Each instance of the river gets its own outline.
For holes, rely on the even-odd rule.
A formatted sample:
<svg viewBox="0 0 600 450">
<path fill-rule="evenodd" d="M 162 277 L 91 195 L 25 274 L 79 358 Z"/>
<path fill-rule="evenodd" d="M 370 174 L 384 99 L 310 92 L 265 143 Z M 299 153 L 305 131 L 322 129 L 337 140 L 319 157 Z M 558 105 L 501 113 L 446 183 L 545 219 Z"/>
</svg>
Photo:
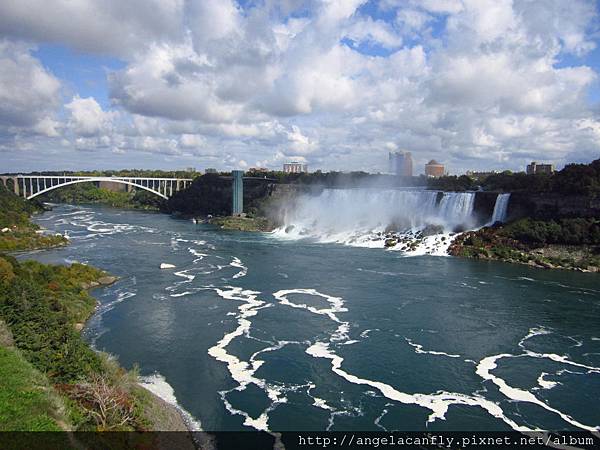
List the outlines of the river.
<svg viewBox="0 0 600 450">
<path fill-rule="evenodd" d="M 69 247 L 24 255 L 48 263 L 84 262 L 122 277 L 115 285 L 93 291 L 101 305 L 83 332 L 93 347 L 115 354 L 124 367 L 138 365 L 146 383 L 164 395 L 172 397 L 207 430 L 465 430 L 592 429 L 600 424 L 600 277 L 596 274 L 541 270 L 525 266 L 427 255 L 406 257 L 400 252 L 323 242 L 313 239 L 284 239 L 278 234 L 228 232 L 159 214 L 89 206 L 60 205 L 34 220 L 50 231 L 70 234 Z M 161 263 L 173 264 L 176 268 L 160 269 Z"/>
</svg>

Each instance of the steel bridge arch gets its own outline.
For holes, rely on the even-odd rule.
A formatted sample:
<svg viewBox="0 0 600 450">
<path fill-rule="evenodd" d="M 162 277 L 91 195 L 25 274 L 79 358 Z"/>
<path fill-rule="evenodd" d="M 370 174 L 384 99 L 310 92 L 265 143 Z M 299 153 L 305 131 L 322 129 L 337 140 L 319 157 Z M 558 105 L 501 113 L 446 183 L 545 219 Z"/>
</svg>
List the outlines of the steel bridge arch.
<svg viewBox="0 0 600 450">
<path fill-rule="evenodd" d="M 140 184 L 133 183 L 133 182 L 117 178 L 107 177 L 93 177 L 95 178 L 73 180 L 60 184 L 52 186 L 37 192 L 31 195 L 26 197 L 29 200 L 47 192 L 69 185 L 89 182 L 104 181 L 114 182 L 117 183 L 134 186 L 134 187 L 143 189 L 156 195 L 166 200 L 168 200 L 167 196 L 159 192 L 147 187 Z M 39 177 L 43 179 L 43 176 Z"/>
</svg>

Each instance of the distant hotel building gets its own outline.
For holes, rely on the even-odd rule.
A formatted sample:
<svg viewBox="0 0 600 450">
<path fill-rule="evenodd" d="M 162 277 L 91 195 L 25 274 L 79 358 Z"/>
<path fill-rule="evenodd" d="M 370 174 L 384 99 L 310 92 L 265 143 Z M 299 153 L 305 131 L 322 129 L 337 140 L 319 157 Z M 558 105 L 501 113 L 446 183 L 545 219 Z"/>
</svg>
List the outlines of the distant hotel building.
<svg viewBox="0 0 600 450">
<path fill-rule="evenodd" d="M 389 152 L 389 171 L 394 174 L 398 176 L 411 177 L 413 173 L 413 167 L 412 156 L 410 152 Z"/>
<path fill-rule="evenodd" d="M 288 163 L 284 163 L 283 166 L 283 172 L 286 173 L 303 173 L 308 172 L 307 165 L 303 163 L 297 162 L 292 162 Z"/>
<path fill-rule="evenodd" d="M 531 162 L 531 164 L 527 165 L 526 169 L 526 173 L 529 175 L 536 174 L 550 174 L 554 173 L 555 170 L 554 165 L 550 164 L 539 164 L 535 162 Z"/>
<path fill-rule="evenodd" d="M 500 171 L 480 171 L 482 172 L 468 170 L 466 173 L 467 176 L 475 180 L 480 181 L 492 175 L 495 175 L 500 173 Z"/>
<path fill-rule="evenodd" d="M 435 160 L 430 160 L 425 166 L 425 175 L 429 177 L 434 177 L 436 178 L 441 177 L 445 175 L 445 169 L 444 165 L 439 163 Z"/>
</svg>

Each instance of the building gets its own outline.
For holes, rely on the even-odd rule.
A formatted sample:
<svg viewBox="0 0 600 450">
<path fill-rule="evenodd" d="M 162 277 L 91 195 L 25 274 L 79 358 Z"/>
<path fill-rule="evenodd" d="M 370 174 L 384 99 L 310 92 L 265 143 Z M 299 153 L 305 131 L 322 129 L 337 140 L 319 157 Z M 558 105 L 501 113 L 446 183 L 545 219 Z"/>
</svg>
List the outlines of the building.
<svg viewBox="0 0 600 450">
<path fill-rule="evenodd" d="M 213 168 L 208 168 L 205 170 L 205 174 L 216 174 L 217 172 L 217 170 Z"/>
<path fill-rule="evenodd" d="M 412 156 L 410 152 L 389 152 L 389 172 L 398 176 L 411 177 L 413 173 L 413 167 Z"/>
<path fill-rule="evenodd" d="M 492 175 L 495 175 L 501 173 L 500 171 L 480 171 L 482 172 L 468 170 L 467 172 L 466 170 L 466 175 L 474 180 L 479 181 L 481 181 Z"/>
<path fill-rule="evenodd" d="M 430 160 L 425 166 L 425 175 L 429 177 L 435 177 L 435 178 L 444 176 L 445 174 L 445 167 L 444 165 L 439 163 L 435 160 Z"/>
<path fill-rule="evenodd" d="M 232 170 L 233 182 L 233 197 L 232 216 L 239 216 L 243 215 L 243 179 L 244 171 L 240 170 Z"/>
<path fill-rule="evenodd" d="M 550 164 L 539 164 L 535 162 L 531 162 L 531 164 L 527 165 L 526 169 L 526 173 L 529 175 L 538 174 L 551 174 L 555 172 L 555 170 L 554 165 Z"/>
<path fill-rule="evenodd" d="M 283 166 L 283 172 L 286 173 L 304 173 L 308 172 L 307 165 L 303 163 L 297 162 L 292 162 L 288 163 L 284 163 Z"/>
<path fill-rule="evenodd" d="M 258 173 L 265 174 L 269 172 L 269 169 L 261 167 L 259 167 L 253 168 L 255 167 L 248 169 L 247 172 L 252 173 Z"/>
</svg>

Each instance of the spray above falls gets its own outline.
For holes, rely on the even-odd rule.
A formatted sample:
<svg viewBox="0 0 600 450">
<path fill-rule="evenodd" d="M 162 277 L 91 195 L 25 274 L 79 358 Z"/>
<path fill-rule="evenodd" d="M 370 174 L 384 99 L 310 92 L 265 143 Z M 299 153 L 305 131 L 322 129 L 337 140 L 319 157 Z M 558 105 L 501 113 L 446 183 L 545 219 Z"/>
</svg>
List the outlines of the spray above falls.
<svg viewBox="0 0 600 450">
<path fill-rule="evenodd" d="M 388 247 L 414 254 L 444 254 L 454 232 L 472 228 L 476 225 L 473 213 L 475 198 L 475 192 L 442 192 L 425 190 L 365 189 L 325 189 L 319 194 L 301 196 L 285 208 L 282 219 L 283 225 L 274 233 L 279 237 L 296 239 L 310 238 L 320 242 L 334 242 L 367 247 Z"/>
</svg>

